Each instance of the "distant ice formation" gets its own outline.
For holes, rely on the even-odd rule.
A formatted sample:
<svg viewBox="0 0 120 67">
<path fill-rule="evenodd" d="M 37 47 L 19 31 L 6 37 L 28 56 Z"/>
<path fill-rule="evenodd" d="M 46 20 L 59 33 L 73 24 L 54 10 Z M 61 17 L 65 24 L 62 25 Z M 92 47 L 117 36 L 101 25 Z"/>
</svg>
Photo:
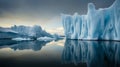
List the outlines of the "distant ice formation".
<svg viewBox="0 0 120 67">
<path fill-rule="evenodd" d="M 61 38 L 58 34 L 56 34 L 52 35 L 41 28 L 42 27 L 37 25 L 31 26 L 22 26 L 24 25 L 17 26 L 15 25 L 9 28 L 4 28 L 0 27 L 0 39 L 9 39 L 18 41 L 31 40 L 47 41 L 57 40 Z"/>
<path fill-rule="evenodd" d="M 89 40 L 87 39 L 100 40 L 120 40 L 120 0 L 116 0 L 110 7 L 106 8 L 101 8 L 97 10 L 96 10 L 94 5 L 93 3 L 89 3 L 88 6 L 88 11 L 86 15 L 78 15 L 76 12 L 73 16 L 69 15 L 66 15 L 62 14 L 62 21 L 64 29 L 65 35 L 67 39 L 84 39 L 82 40 L 86 39 Z"/>
<path fill-rule="evenodd" d="M 16 38 L 12 38 L 12 40 L 19 41 L 23 41 L 32 40 L 34 39 L 28 38 L 24 38 L 18 37 Z"/>
<path fill-rule="evenodd" d="M 48 37 L 44 36 L 46 37 L 41 37 L 37 38 L 37 40 L 42 41 L 51 41 L 56 39 L 54 38 Z"/>
<path fill-rule="evenodd" d="M 35 40 L 40 37 L 49 37 L 53 38 L 53 35 L 52 35 L 44 30 L 39 26 L 37 25 L 32 26 L 34 27 L 30 26 L 32 27 L 28 26 L 22 26 L 24 25 L 17 26 L 15 25 L 9 28 L 4 28 L 0 27 L 0 39 L 10 39 L 19 41 L 28 40 L 34 40 L 35 38 Z"/>
<path fill-rule="evenodd" d="M 32 26 L 34 27 L 26 26 L 21 26 L 23 25 L 19 26 L 13 25 L 15 26 L 11 27 L 12 30 L 17 32 L 22 35 L 28 35 L 26 36 L 37 37 L 35 38 L 40 37 L 46 36 L 51 37 L 52 35 L 43 30 L 42 29 L 40 26 L 36 25 Z"/>
</svg>

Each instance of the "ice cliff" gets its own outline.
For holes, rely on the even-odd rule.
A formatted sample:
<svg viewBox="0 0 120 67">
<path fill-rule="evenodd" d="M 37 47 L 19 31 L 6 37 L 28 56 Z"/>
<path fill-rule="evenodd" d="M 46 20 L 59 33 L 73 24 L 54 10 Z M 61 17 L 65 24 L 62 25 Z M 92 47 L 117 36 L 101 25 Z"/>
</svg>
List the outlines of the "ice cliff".
<svg viewBox="0 0 120 67">
<path fill-rule="evenodd" d="M 86 15 L 78 15 L 76 12 L 73 16 L 69 15 L 62 14 L 62 21 L 64 29 L 64 32 L 67 39 L 84 39 L 82 40 L 86 39 L 99 40 L 120 40 L 120 0 L 116 0 L 110 7 L 106 8 L 101 8 L 97 10 L 96 10 L 94 5 L 93 3 L 89 3 L 88 6 L 88 11 Z"/>
</svg>

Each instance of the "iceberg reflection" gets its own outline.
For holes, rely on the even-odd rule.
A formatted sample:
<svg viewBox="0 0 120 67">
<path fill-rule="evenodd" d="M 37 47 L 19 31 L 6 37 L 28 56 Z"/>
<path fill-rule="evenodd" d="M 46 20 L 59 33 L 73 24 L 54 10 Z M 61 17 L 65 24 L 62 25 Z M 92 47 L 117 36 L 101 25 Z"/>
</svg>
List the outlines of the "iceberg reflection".
<svg viewBox="0 0 120 67">
<path fill-rule="evenodd" d="M 79 63 L 86 63 L 87 67 L 116 67 L 120 66 L 120 42 L 110 41 L 87 41 L 71 40 L 66 40 L 64 46 L 65 44 L 62 56 L 62 59 L 63 63 L 73 63 L 77 65 Z"/>
<path fill-rule="evenodd" d="M 11 47 L 12 49 L 17 50 L 17 49 L 22 50 L 27 49 L 31 49 L 35 51 L 38 51 L 39 50 L 48 43 L 50 42 L 48 41 L 44 42 L 46 41 L 24 41 L 26 42 L 22 42 Z"/>
<path fill-rule="evenodd" d="M 39 50 L 48 43 L 52 41 L 19 41 L 21 42 L 9 40 L 7 41 L 6 39 L 4 43 L 3 41 L 5 40 L 1 41 L 0 42 L 0 46 L 1 44 L 0 48 L 3 48 L 8 47 L 15 50 L 22 50 L 27 49 L 31 49 L 35 51 L 38 51 Z"/>
</svg>

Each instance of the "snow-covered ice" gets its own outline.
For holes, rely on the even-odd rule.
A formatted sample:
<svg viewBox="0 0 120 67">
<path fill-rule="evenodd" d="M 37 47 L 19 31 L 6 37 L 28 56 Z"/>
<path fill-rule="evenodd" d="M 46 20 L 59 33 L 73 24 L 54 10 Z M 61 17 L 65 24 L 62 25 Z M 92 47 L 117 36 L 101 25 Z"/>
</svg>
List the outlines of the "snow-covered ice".
<svg viewBox="0 0 120 67">
<path fill-rule="evenodd" d="M 40 37 L 46 36 L 51 37 L 52 35 L 48 33 L 39 26 L 37 25 L 31 26 L 33 27 L 27 26 L 22 26 L 24 25 L 19 26 L 13 25 L 15 26 L 11 27 L 12 30 L 17 32 L 22 35 L 28 35 L 26 36 L 37 37 L 35 38 Z"/>
<path fill-rule="evenodd" d="M 24 38 L 18 37 L 16 38 L 12 38 L 12 40 L 19 41 L 28 41 L 26 40 L 30 41 L 28 40 L 34 40 L 30 38 Z"/>
<path fill-rule="evenodd" d="M 54 38 L 48 37 L 44 36 L 46 37 L 41 37 L 37 38 L 37 40 L 42 41 L 51 41 L 56 39 Z"/>
<path fill-rule="evenodd" d="M 97 10 L 96 10 L 94 5 L 93 3 L 89 3 L 88 6 L 88 11 L 86 15 L 78 15 L 76 12 L 73 16 L 69 15 L 62 14 L 62 21 L 64 29 L 64 32 L 67 39 L 88 39 L 103 40 L 120 40 L 120 0 L 116 0 L 110 7 L 106 8 L 101 8 Z"/>
<path fill-rule="evenodd" d="M 18 26 L 15 25 L 9 28 L 4 28 L 0 27 L 0 38 L 12 38 L 14 40 L 20 40 L 18 41 L 25 40 L 32 40 L 30 39 L 37 40 L 35 39 L 47 41 L 48 39 L 48 41 L 52 40 L 56 40 L 62 38 L 57 34 L 55 34 L 53 35 L 47 32 L 41 28 L 42 27 L 37 25 L 31 26 L 26 26 L 22 25 Z"/>
</svg>

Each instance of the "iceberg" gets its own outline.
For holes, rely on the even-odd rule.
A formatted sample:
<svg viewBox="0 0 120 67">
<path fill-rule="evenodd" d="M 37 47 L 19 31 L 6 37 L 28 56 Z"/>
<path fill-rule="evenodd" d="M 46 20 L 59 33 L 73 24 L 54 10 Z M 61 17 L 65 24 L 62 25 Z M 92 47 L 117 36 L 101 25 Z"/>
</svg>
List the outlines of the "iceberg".
<svg viewBox="0 0 120 67">
<path fill-rule="evenodd" d="M 93 40 L 120 40 L 120 0 L 116 0 L 110 7 L 106 8 L 101 8 L 97 10 L 96 10 L 94 5 L 93 3 L 89 3 L 88 6 L 88 11 L 86 15 L 78 15 L 78 13 L 75 13 L 73 16 L 71 15 L 62 14 L 61 16 L 64 30 L 65 35 L 67 39 L 77 39 L 90 40 L 88 39 Z"/>
<path fill-rule="evenodd" d="M 52 37 L 52 35 L 43 30 L 42 29 L 40 26 L 36 25 L 32 26 L 34 27 L 20 25 L 20 26 L 13 25 L 15 26 L 11 27 L 12 30 L 17 32 L 21 35 L 25 35 L 31 37 L 36 38 L 45 36 Z"/>
<path fill-rule="evenodd" d="M 6 39 L 19 40 L 19 41 L 24 40 L 32 40 L 30 39 L 34 40 L 33 39 L 35 40 L 40 37 L 46 37 L 44 36 L 49 37 L 54 37 L 49 33 L 48 33 L 44 30 L 41 28 L 42 27 L 37 25 L 31 26 L 22 26 L 24 25 L 17 26 L 15 25 L 9 28 L 6 28 L 0 27 L 0 39 Z"/>
<path fill-rule="evenodd" d="M 36 39 L 39 41 L 51 41 L 56 39 L 54 38 L 48 37 L 44 36 L 46 37 L 40 37 Z"/>
<path fill-rule="evenodd" d="M 12 38 L 12 40 L 19 41 L 27 41 L 32 40 L 34 39 L 28 38 L 24 38 L 18 37 L 16 38 Z"/>
<path fill-rule="evenodd" d="M 42 27 L 37 25 L 31 26 L 26 26 L 22 25 L 18 26 L 15 25 L 9 28 L 4 28 L 0 27 L 0 39 L 6 39 L 19 40 L 19 41 L 24 40 L 44 40 L 42 41 L 51 40 L 56 40 L 61 39 L 61 36 L 57 34 L 53 34 L 53 35 L 47 32 L 41 28 Z"/>
<path fill-rule="evenodd" d="M 18 36 L 18 33 L 14 31 L 9 28 L 4 28 L 0 27 L 0 39 L 1 39 L 5 38 L 3 39 L 8 38 L 12 38 Z"/>
<path fill-rule="evenodd" d="M 59 34 L 55 33 L 54 35 L 53 33 L 53 38 L 55 38 L 55 40 L 63 39 Z"/>
</svg>

